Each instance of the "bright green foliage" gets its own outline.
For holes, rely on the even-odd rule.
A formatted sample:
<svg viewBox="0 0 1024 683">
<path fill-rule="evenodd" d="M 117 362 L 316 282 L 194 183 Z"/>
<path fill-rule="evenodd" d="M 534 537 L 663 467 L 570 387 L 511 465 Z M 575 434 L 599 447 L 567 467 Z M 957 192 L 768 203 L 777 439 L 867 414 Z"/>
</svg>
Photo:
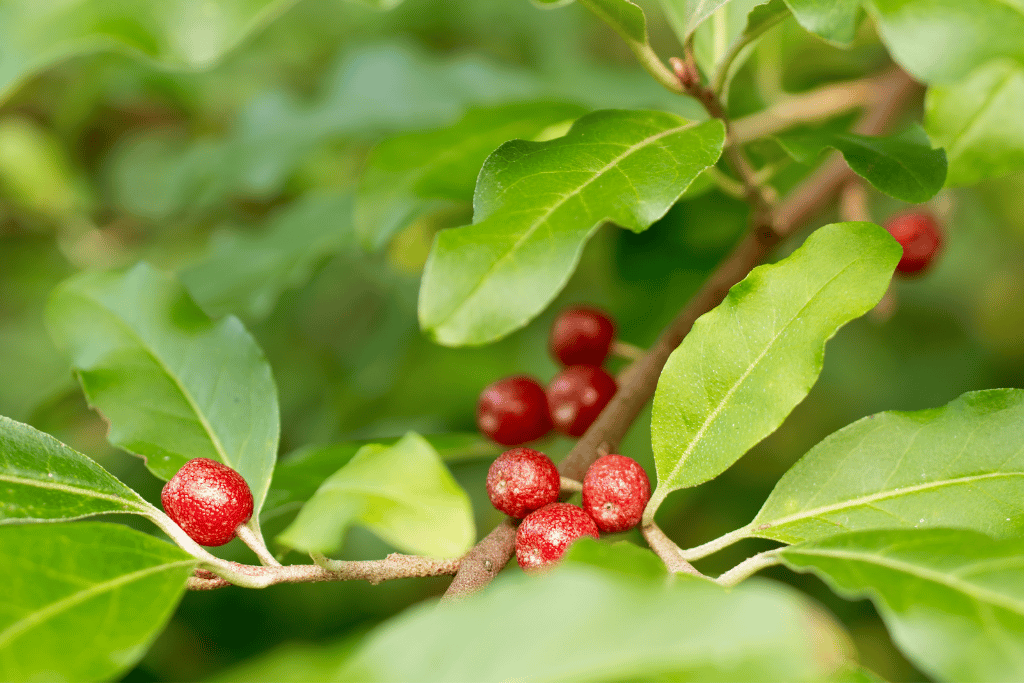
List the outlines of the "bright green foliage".
<svg viewBox="0 0 1024 683">
<path fill-rule="evenodd" d="M 969 185 L 985 179 L 1024 169 L 1024 96 L 1024 68 L 1020 63 L 1009 60 L 997 60 L 980 68 L 958 82 L 933 86 L 927 91 L 925 126 L 934 143 L 946 148 L 949 159 L 949 172 L 946 185 Z"/>
<path fill-rule="evenodd" d="M 169 480 L 188 459 L 205 457 L 225 463 L 243 475 L 252 490 L 257 514 L 269 487 L 277 452 L 279 421 L 276 390 L 268 363 L 254 340 L 234 316 L 214 322 L 196 306 L 176 279 L 143 263 L 124 273 L 84 273 L 63 283 L 54 293 L 47 313 L 52 334 L 70 353 L 87 399 L 111 422 L 108 438 L 112 444 L 146 458 L 147 467 L 157 476 Z"/>
<path fill-rule="evenodd" d="M 546 576 L 503 575 L 483 593 L 441 609 L 429 603 L 412 610 L 371 632 L 345 668 L 335 674 L 337 680 L 384 681 L 598 681 L 621 680 L 738 681 L 821 680 L 842 667 L 849 656 L 845 635 L 798 594 L 777 584 L 751 583 L 728 592 L 709 582 L 681 575 L 671 584 L 568 562 Z M 456 642 L 459 656 L 442 656 L 451 649 Z"/>
<path fill-rule="evenodd" d="M 469 110 L 460 121 L 452 126 L 427 132 L 411 133 L 388 139 L 376 147 L 368 158 L 355 202 L 354 221 L 360 241 L 368 250 L 384 247 L 390 237 L 432 206 L 446 201 L 467 202 L 471 200 L 479 171 L 487 156 L 503 143 L 515 138 L 532 139 L 550 126 L 578 118 L 585 110 L 573 105 L 544 102 L 533 102 Z"/>
<path fill-rule="evenodd" d="M 205 310 L 212 315 L 234 312 L 258 319 L 267 316 L 284 290 L 306 283 L 315 267 L 328 256 L 352 245 L 352 202 L 349 195 L 317 194 L 311 192 L 272 216 L 261 233 L 257 235 L 227 229 L 214 233 L 207 256 L 180 273 L 182 282 Z"/>
<path fill-rule="evenodd" d="M 668 577 L 664 562 L 652 551 L 627 541 L 602 542 L 590 537 L 584 537 L 572 544 L 562 559 L 562 563 L 577 564 L 597 567 L 609 573 L 618 573 L 628 577 L 640 577 L 646 580 L 654 580 Z"/>
<path fill-rule="evenodd" d="M 263 512 L 263 520 L 295 511 L 310 499 L 324 481 L 352 459 L 359 450 L 371 443 L 389 446 L 397 442 L 397 438 L 307 447 L 282 459 L 276 466 L 272 483 Z M 437 453 L 441 460 L 447 463 L 495 457 L 502 451 L 496 444 L 477 433 L 450 433 L 423 437 Z"/>
<path fill-rule="evenodd" d="M 6 0 L 0 7 L 0 43 L 5 46 L 0 58 L 0 98 L 6 96 L 20 81 L 52 63 L 74 54 L 112 49 L 145 56 L 172 67 L 193 69 L 207 67 L 240 41 L 246 35 L 292 6 L 296 0 L 211 0 L 201 3 L 184 0 L 166 0 L 156 3 L 119 0 L 93 0 L 86 2 L 41 3 L 30 0 Z"/>
<path fill-rule="evenodd" d="M 14 522 L 67 520 L 111 512 L 143 513 L 150 507 L 147 502 L 93 461 L 50 436 L 26 425 L 0 415 L 0 524 Z"/>
<path fill-rule="evenodd" d="M 664 497 L 673 490 L 694 486 L 717 476 L 759 441 L 776 429 L 814 383 L 822 367 L 825 343 L 846 322 L 868 311 L 883 296 L 902 250 L 882 228 L 869 223 L 837 223 L 816 230 L 796 252 L 777 264 L 758 267 L 732 289 L 720 306 L 698 319 L 681 345 L 672 353 L 661 375 L 655 396 L 651 427 L 658 482 L 644 516 L 650 521 Z"/>
<path fill-rule="evenodd" d="M 831 147 L 840 151 L 851 169 L 881 192 L 910 203 L 922 203 L 934 196 L 942 187 L 946 179 L 947 164 L 945 150 L 932 148 L 927 135 L 916 125 L 900 136 L 872 137 L 845 132 L 826 131 L 782 134 L 776 138 L 789 155 L 803 163 L 813 163 L 825 147 Z"/>
<path fill-rule="evenodd" d="M 419 307 L 420 326 L 442 345 L 480 344 L 497 339 L 528 323 L 561 290 L 576 265 L 585 242 L 602 223 L 609 220 L 639 233 L 661 218 L 698 174 L 718 159 L 724 142 L 724 128 L 719 120 L 696 124 L 666 112 L 609 110 L 588 115 L 579 120 L 565 137 L 546 142 L 511 141 L 489 156 L 478 179 L 474 203 L 474 225 L 439 232 L 422 278 Z"/>
<path fill-rule="evenodd" d="M 579 0 L 580 4 L 585 6 L 615 30 L 633 48 L 640 45 L 646 45 L 648 41 L 645 16 L 642 9 L 637 5 L 629 0 Z"/>
<path fill-rule="evenodd" d="M 1014 0 L 867 0 L 866 7 L 872 14 L 880 35 L 895 60 L 912 75 L 929 84 L 959 79 L 991 59 L 1005 57 L 1024 62 L 1024 5 Z"/>
<path fill-rule="evenodd" d="M 1020 578 L 1024 568 L 1024 539 L 998 540 L 965 530 L 924 529 L 858 532 L 791 547 L 781 553 L 785 564 L 798 571 L 813 571 L 841 595 L 851 598 L 871 597 L 899 648 L 923 671 L 940 680 L 965 681 L 1020 681 L 1024 675 L 1024 583 Z"/>
<path fill-rule="evenodd" d="M 1001 537 L 1022 535 L 1024 527 L 1024 390 L 999 389 L 969 393 L 940 408 L 913 412 L 886 412 L 864 418 L 833 434 L 809 451 L 779 482 L 750 527 L 751 535 L 792 543 L 822 539 L 842 532 L 881 528 L 961 527 Z"/>
<path fill-rule="evenodd" d="M 119 524 L 84 522 L 68 524 L 13 526 L 0 527 L 0 585 L 4 586 L 0 623 L 0 678 L 6 681 L 54 680 L 91 681 L 116 679 L 142 657 L 171 616 L 185 590 L 185 580 L 191 573 L 196 561 L 173 545 Z"/>
<path fill-rule="evenodd" d="M 730 0 L 717 9 L 711 20 L 702 22 L 693 33 L 694 55 L 699 66 L 706 72 L 709 79 L 713 77 L 735 46 L 750 44 L 767 30 L 789 15 L 789 10 L 783 0 Z M 729 78 L 744 64 L 750 53 L 749 49 L 737 54 L 730 65 Z M 670 12 L 668 16 L 671 22 L 674 15 Z M 673 22 L 674 26 L 678 29 L 678 22 Z"/>
<path fill-rule="evenodd" d="M 683 44 L 696 31 L 698 27 L 706 21 L 718 10 L 732 0 L 661 0 L 666 15 L 672 25 L 679 40 Z"/>
<path fill-rule="evenodd" d="M 796 19 L 804 29 L 838 45 L 844 45 L 852 42 L 856 34 L 857 22 L 862 0 L 785 0 Z"/>
<path fill-rule="evenodd" d="M 466 551 L 475 540 L 475 530 L 469 498 L 455 481 L 429 442 L 415 433 L 410 433 L 392 446 L 373 444 L 362 447 L 350 461 L 326 479 L 302 509 L 293 523 L 276 539 L 286 546 L 303 551 L 331 552 L 340 548 L 345 530 L 353 524 L 364 526 L 401 551 L 438 557 L 455 557 Z"/>
</svg>

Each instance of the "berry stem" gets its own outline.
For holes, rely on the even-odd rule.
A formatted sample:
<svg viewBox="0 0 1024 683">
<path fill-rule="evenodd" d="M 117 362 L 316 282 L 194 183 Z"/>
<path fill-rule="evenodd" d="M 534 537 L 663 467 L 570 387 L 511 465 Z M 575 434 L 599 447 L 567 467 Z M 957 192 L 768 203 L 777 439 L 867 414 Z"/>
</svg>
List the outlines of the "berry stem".
<svg viewBox="0 0 1024 683">
<path fill-rule="evenodd" d="M 611 353 L 622 358 L 633 361 L 639 360 L 647 352 L 643 349 L 630 343 L 619 340 L 612 341 Z"/>
<path fill-rule="evenodd" d="M 252 520 L 248 523 L 239 525 L 236 530 L 236 534 L 240 540 L 252 550 L 258 557 L 262 565 L 267 566 L 282 566 L 272 554 L 267 547 L 261 533 L 253 527 Z"/>
<path fill-rule="evenodd" d="M 582 491 L 583 486 L 580 481 L 562 476 L 564 477 L 560 477 L 560 486 L 561 492 L 569 492 L 573 493 Z"/>
<path fill-rule="evenodd" d="M 704 575 L 695 568 L 683 557 L 680 549 L 654 522 L 642 526 L 642 534 L 652 549 L 665 564 L 668 570 L 673 573 L 683 573 L 703 577 Z"/>
<path fill-rule="evenodd" d="M 780 564 L 779 554 L 782 549 L 778 548 L 757 554 L 743 561 L 714 580 L 724 587 L 733 587 L 762 569 Z"/>
</svg>

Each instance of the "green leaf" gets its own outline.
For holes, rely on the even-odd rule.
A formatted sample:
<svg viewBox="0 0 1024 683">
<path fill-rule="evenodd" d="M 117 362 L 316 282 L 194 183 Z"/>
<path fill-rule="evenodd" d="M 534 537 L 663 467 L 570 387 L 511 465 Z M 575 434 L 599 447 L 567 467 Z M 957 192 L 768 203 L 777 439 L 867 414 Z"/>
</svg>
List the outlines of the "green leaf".
<svg viewBox="0 0 1024 683">
<path fill-rule="evenodd" d="M 610 572 L 616 572 L 628 577 L 640 577 L 646 580 L 664 579 L 668 576 L 665 564 L 653 551 L 626 541 L 620 541 L 613 543 L 602 542 L 590 537 L 584 537 L 572 544 L 562 559 L 562 563 L 572 563 L 597 567 Z"/>
<path fill-rule="evenodd" d="M 692 36 L 695 60 L 700 67 L 710 79 L 735 47 L 742 43 L 752 46 L 755 39 L 788 15 L 789 11 L 783 0 L 726 0 L 714 13 L 711 21 L 702 21 L 695 29 Z M 749 47 L 745 52 L 736 55 L 730 66 L 729 78 L 744 64 L 751 51 Z M 679 21 L 672 22 L 671 12 L 668 17 L 678 31 Z"/>
<path fill-rule="evenodd" d="M 696 124 L 665 112 L 609 110 L 590 114 L 578 120 L 566 137 L 544 142 L 511 141 L 488 157 L 478 179 L 474 201 L 474 224 L 439 232 L 423 275 L 419 305 L 420 325 L 437 341 L 448 346 L 489 343 L 523 326 L 552 300 L 573 272 L 586 241 L 602 223 L 609 220 L 639 233 L 666 213 L 698 174 L 717 160 L 724 144 L 724 128 L 719 120 Z"/>
<path fill-rule="evenodd" d="M 880 191 L 898 199 L 911 203 L 922 203 L 934 196 L 942 187 L 946 178 L 946 155 L 944 149 L 932 149 L 929 139 L 922 129 L 915 125 L 903 134 L 889 137 L 870 137 L 852 133 L 827 130 L 784 134 L 775 137 L 788 154 L 801 163 L 812 163 L 825 147 L 831 147 L 840 151 L 851 169 Z"/>
<path fill-rule="evenodd" d="M 950 160 L 946 185 L 970 185 L 984 179 L 1003 175 L 1024 169 L 1024 105 L 1024 68 L 1020 63 L 1008 60 L 997 60 L 978 69 L 962 80 L 950 84 L 931 86 L 927 92 L 925 106 L 925 127 L 934 143 L 945 147 Z"/>
<path fill-rule="evenodd" d="M 895 60 L 912 75 L 929 84 L 959 79 L 991 59 L 1003 57 L 1024 61 L 1024 6 L 1016 0 L 867 0 L 866 6 L 874 19 L 880 36 Z"/>
<path fill-rule="evenodd" d="M 325 480 L 353 458 L 360 449 L 372 443 L 389 446 L 398 442 L 399 438 L 392 438 L 307 447 L 280 460 L 275 469 L 272 483 L 263 512 L 263 520 L 279 516 L 296 510 L 311 497 Z M 501 448 L 478 433 L 450 433 L 423 437 L 438 454 L 441 460 L 448 463 L 495 457 L 501 452 Z"/>
<path fill-rule="evenodd" d="M 862 0 L 785 0 L 798 23 L 806 30 L 817 35 L 830 42 L 842 46 L 847 45 L 853 41 L 856 33 L 858 16 Z"/>
<path fill-rule="evenodd" d="M 822 367 L 825 343 L 843 324 L 871 309 L 884 294 L 902 250 L 886 231 L 874 224 L 853 222 L 828 225 L 814 232 L 799 249 L 778 264 L 756 267 L 745 279 L 733 287 L 721 305 L 698 319 L 680 346 L 671 355 L 661 375 L 655 395 L 651 428 L 658 483 L 644 516 L 650 520 L 665 496 L 675 489 L 695 486 L 720 474 L 755 444 L 776 429 L 815 382 Z"/>
<path fill-rule="evenodd" d="M 196 561 L 177 547 L 123 525 L 93 522 L 67 524 L 0 526 L 0 582 L 4 587 L 3 607 L 0 611 L 0 679 L 7 681 L 51 680 L 114 680 L 137 663 L 169 620 L 182 595 Z"/>
<path fill-rule="evenodd" d="M 648 39 L 645 16 L 643 10 L 637 5 L 629 0 L 579 0 L 579 4 L 586 7 L 617 32 L 626 42 L 631 44 L 631 48 L 648 45 Z"/>
<path fill-rule="evenodd" d="M 1024 532 L 1024 390 L 1002 389 L 968 393 L 940 408 L 911 412 L 886 412 L 864 418 L 836 432 L 814 447 L 782 477 L 749 528 L 751 535 L 790 543 L 826 538 L 841 532 L 894 527 L 961 527 L 997 536 L 1018 536 Z"/>
<path fill-rule="evenodd" d="M 335 674 L 334 680 L 385 681 L 616 681 L 620 680 L 737 681 L 821 680 L 841 667 L 848 657 L 847 637 L 801 595 L 781 585 L 749 581 L 729 592 L 710 582 L 680 576 L 672 585 L 567 562 L 544 576 L 504 574 L 485 591 L 439 610 L 434 604 L 421 605 L 373 630 L 347 666 Z M 440 654 L 452 651 L 452 643 L 458 643 L 458 657 Z"/>
<path fill-rule="evenodd" d="M 680 42 L 684 44 L 697 29 L 702 24 L 708 19 L 719 9 L 732 0 L 661 0 L 662 7 Z"/>
<path fill-rule="evenodd" d="M 149 58 L 169 67 L 181 69 L 198 69 L 208 67 L 245 37 L 295 4 L 295 0 L 210 0 L 201 4 L 185 0 L 167 0 L 159 3 L 94 0 L 86 2 L 40 3 L 30 0 L 5 0 L 0 6 L 0 44 L 5 45 L 0 57 L 0 99 L 4 98 L 22 81 L 53 63 L 73 55 L 104 50 L 115 50 Z"/>
<path fill-rule="evenodd" d="M 52 437 L 25 424 L 0 416 L 0 524 L 13 522 L 67 520 L 111 512 L 145 513 L 150 507 L 146 501 L 92 460 L 68 447 Z"/>
<path fill-rule="evenodd" d="M 113 444 L 145 458 L 147 467 L 157 476 L 169 480 L 188 459 L 205 457 L 225 463 L 240 473 L 252 489 L 257 514 L 267 493 L 276 457 L 279 429 L 277 394 L 270 368 L 259 347 L 237 318 L 227 317 L 215 323 L 200 310 L 174 278 L 143 263 L 124 273 L 83 273 L 59 285 L 46 312 L 53 337 L 69 351 L 89 404 L 101 411 L 110 424 L 108 439 Z"/>
<path fill-rule="evenodd" d="M 476 538 L 470 499 L 452 477 L 436 452 L 425 438 L 410 432 L 393 446 L 374 444 L 362 447 L 351 460 L 327 479 L 300 511 L 295 521 L 278 536 L 277 540 L 288 547 L 309 552 L 332 552 L 339 548 L 348 527 L 354 524 L 364 526 L 398 549 L 408 552 L 438 557 L 456 557 L 470 548 Z"/>
<path fill-rule="evenodd" d="M 962 530 L 930 529 L 926 530 L 887 530 L 859 532 L 790 547 L 780 553 L 786 565 L 797 571 L 813 571 L 840 594 L 851 599 L 868 597 L 874 602 L 898 647 L 917 667 L 939 680 L 970 681 L 1018 681 L 1024 678 L 1024 583 L 1019 579 L 1024 571 L 1024 539 L 995 540 L 974 532 Z"/>
<path fill-rule="evenodd" d="M 305 195 L 271 217 L 261 233 L 254 235 L 236 230 L 223 230 L 213 235 L 209 252 L 203 259 L 181 272 L 181 281 L 206 311 L 214 315 L 235 312 L 257 319 L 265 318 L 273 309 L 280 294 L 289 288 L 304 284 L 310 277 L 315 267 L 326 257 L 352 244 L 351 199 L 348 195 L 322 195 L 313 193 Z"/>
<path fill-rule="evenodd" d="M 479 171 L 487 156 L 503 143 L 516 138 L 533 138 L 550 126 L 577 118 L 584 110 L 574 105 L 543 102 L 534 102 L 469 110 L 459 122 L 447 128 L 426 132 L 406 134 L 386 140 L 370 153 L 355 201 L 354 221 L 360 241 L 367 249 L 380 249 L 396 233 L 433 204 L 445 201 L 470 201 Z"/>
</svg>

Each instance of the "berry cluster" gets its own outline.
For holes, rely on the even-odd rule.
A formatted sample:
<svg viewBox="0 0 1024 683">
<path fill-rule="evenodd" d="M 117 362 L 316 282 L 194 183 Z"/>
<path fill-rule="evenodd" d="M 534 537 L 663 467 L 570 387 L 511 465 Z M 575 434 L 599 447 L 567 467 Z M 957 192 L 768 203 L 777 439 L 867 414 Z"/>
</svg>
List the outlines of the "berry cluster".
<svg viewBox="0 0 1024 683">
<path fill-rule="evenodd" d="M 582 487 L 582 507 L 558 501 L 561 480 L 557 469 L 548 456 L 533 449 L 520 447 L 505 452 L 492 463 L 487 476 L 487 491 L 493 505 L 502 512 L 522 520 L 517 532 L 515 545 L 518 563 L 525 570 L 537 569 L 557 562 L 573 542 L 584 536 L 599 538 L 599 532 L 614 533 L 629 530 L 639 523 L 651 492 L 649 479 L 641 466 L 633 459 L 620 455 L 605 455 L 593 463 L 585 475 Z"/>
<path fill-rule="evenodd" d="M 614 325 L 607 315 L 593 308 L 579 307 L 565 311 L 556 319 L 551 330 L 550 347 L 552 354 L 566 367 L 552 379 L 546 390 L 533 378 L 525 375 L 511 376 L 492 383 L 481 392 L 477 407 L 477 423 L 480 431 L 496 442 L 508 446 L 520 445 L 543 437 L 553 428 L 571 437 L 579 437 L 587 430 L 617 391 L 616 380 L 601 367 L 610 352 L 615 331 Z"/>
</svg>

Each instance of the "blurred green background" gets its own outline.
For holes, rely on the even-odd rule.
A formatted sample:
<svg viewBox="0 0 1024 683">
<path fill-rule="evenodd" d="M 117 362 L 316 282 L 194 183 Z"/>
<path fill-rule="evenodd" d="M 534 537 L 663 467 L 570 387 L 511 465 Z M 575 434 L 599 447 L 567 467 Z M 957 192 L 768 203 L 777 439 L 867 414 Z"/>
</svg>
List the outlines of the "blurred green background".
<svg viewBox="0 0 1024 683">
<path fill-rule="evenodd" d="M 68 59 L 31 77 L 10 94 L 0 110 L 0 413 L 53 433 L 156 501 L 161 486 L 136 459 L 106 445 L 104 422 L 89 409 L 43 324 L 44 304 L 53 285 L 79 269 L 123 267 L 142 259 L 178 273 L 208 313 L 240 315 L 270 358 L 282 401 L 282 454 L 309 444 L 474 429 L 474 404 L 481 387 L 502 376 L 525 371 L 547 381 L 556 371 L 546 349 L 546 332 L 557 309 L 576 301 L 602 305 L 617 319 L 622 340 L 647 346 L 745 229 L 746 206 L 713 190 L 684 201 L 643 235 L 605 226 L 589 244 L 578 271 L 554 305 L 529 327 L 494 345 L 470 349 L 442 349 L 419 335 L 416 318 L 417 280 L 435 230 L 470 221 L 471 206 L 453 203 L 419 219 L 379 254 L 363 253 L 351 233 L 350 200 L 369 149 L 392 134 L 453 124 L 470 106 L 542 98 L 578 103 L 589 108 L 661 108 L 696 117 L 696 104 L 663 91 L 639 69 L 618 37 L 577 6 L 544 12 L 524 0 L 409 0 L 388 13 L 339 0 L 308 0 L 289 7 L 207 70 L 180 72 L 129 55 L 102 51 Z M 828 346 L 822 379 L 781 428 L 715 482 L 670 496 L 657 521 L 684 548 L 748 523 L 780 475 L 814 443 L 845 424 L 875 411 L 938 406 L 971 389 L 1024 386 L 1024 175 L 939 194 L 929 206 L 947 225 L 948 245 L 936 269 L 918 280 L 896 282 L 883 306 L 842 330 Z M 285 642 L 330 642 L 356 633 L 445 587 L 447 580 L 417 579 L 380 584 L 321 584 L 189 594 L 157 645 L 125 680 L 199 680 L 222 674 L 244 660 Z M 840 51 L 801 31 L 791 19 L 770 33 L 734 81 L 731 109 L 736 116 L 759 108 L 778 88 L 793 91 L 874 71 L 888 59 L 867 25 L 850 51 Z M 921 677 L 894 650 L 869 603 L 837 600 L 815 579 L 776 569 L 766 573 L 810 591 L 850 627 L 866 666 L 895 681 Z M 456 462 L 453 472 L 473 497 L 481 535 L 500 520 L 483 493 L 487 460 Z M 641 417 L 620 450 L 653 471 L 647 414 Z M 715 574 L 769 544 L 748 541 L 698 564 Z M 344 557 L 380 558 L 388 547 L 357 529 L 347 539 Z M 680 51 L 659 12 L 650 8 L 652 41 L 665 57 Z M 888 197 L 870 196 L 876 221 L 903 208 Z M 791 163 L 776 178 L 782 191 L 809 171 Z M 783 159 L 773 142 L 750 150 L 761 163 Z M 564 455 L 572 442 L 553 438 L 548 453 Z M 835 219 L 833 208 L 809 228 Z"/>
</svg>

